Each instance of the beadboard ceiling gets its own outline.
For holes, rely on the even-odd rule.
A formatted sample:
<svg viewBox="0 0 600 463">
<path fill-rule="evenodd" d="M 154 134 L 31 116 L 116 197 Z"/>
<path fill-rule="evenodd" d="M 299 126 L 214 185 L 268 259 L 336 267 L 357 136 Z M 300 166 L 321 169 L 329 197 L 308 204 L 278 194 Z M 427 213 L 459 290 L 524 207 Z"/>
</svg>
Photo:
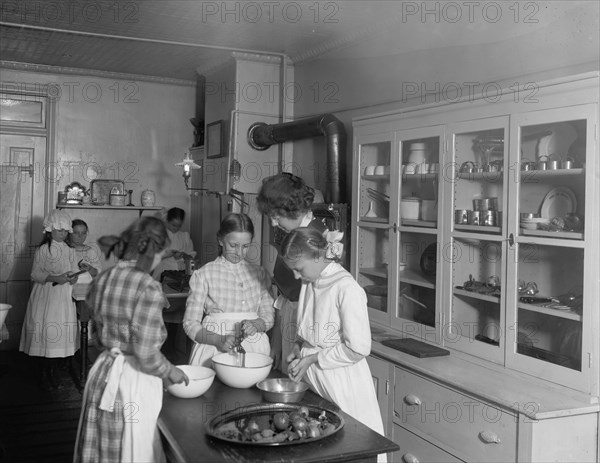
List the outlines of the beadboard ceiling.
<svg viewBox="0 0 600 463">
<path fill-rule="evenodd" d="M 475 11 L 474 21 L 464 20 L 469 12 L 467 3 L 451 2 L 462 10 L 438 9 L 439 21 L 435 21 L 435 8 L 443 8 L 443 2 L 372 1 L 368 0 L 329 1 L 276 1 L 272 2 L 176 0 L 99 0 L 87 1 L 59 0 L 0 0 L 0 59 L 4 65 L 18 63 L 53 66 L 66 70 L 79 69 L 188 81 L 230 59 L 233 51 L 287 56 L 295 64 L 331 53 L 341 56 L 362 56 L 386 53 L 406 53 L 419 49 L 459 46 L 466 43 L 494 42 L 529 33 L 537 27 L 543 27 L 583 2 L 567 1 L 527 2 L 538 7 L 521 7 L 519 22 L 514 20 L 515 11 L 505 2 L 499 22 L 489 20 L 494 11 Z M 425 2 L 433 12 L 424 17 L 414 8 L 424 8 Z M 525 22 L 526 15 L 534 13 L 537 22 Z M 458 12 L 462 15 L 461 24 L 452 20 Z"/>
</svg>

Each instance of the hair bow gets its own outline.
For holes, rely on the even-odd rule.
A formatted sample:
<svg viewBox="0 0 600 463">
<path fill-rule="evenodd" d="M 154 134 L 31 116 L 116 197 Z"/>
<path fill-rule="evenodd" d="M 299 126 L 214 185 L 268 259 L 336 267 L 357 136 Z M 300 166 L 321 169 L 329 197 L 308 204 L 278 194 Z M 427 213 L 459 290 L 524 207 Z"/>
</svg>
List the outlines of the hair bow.
<svg viewBox="0 0 600 463">
<path fill-rule="evenodd" d="M 330 231 L 325 231 L 324 236 L 327 242 L 326 251 L 325 257 L 329 259 L 341 259 L 343 252 L 343 245 L 341 241 L 345 233 L 338 231 Z"/>
</svg>

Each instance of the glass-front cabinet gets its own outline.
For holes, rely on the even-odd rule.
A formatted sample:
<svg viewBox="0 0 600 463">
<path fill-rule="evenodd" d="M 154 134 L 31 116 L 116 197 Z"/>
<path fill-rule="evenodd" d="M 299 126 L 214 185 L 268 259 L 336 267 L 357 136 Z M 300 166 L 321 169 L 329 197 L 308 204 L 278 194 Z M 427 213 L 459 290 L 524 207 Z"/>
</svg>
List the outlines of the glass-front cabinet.
<svg viewBox="0 0 600 463">
<path fill-rule="evenodd" d="M 439 283 L 437 251 L 439 246 L 440 186 L 441 179 L 443 126 L 423 129 L 355 136 L 355 171 L 353 189 L 353 237 L 352 268 L 358 282 L 365 289 L 371 320 L 381 325 L 393 328 L 415 337 L 432 336 L 439 332 L 440 316 L 437 287 Z"/>
<path fill-rule="evenodd" d="M 365 136 L 358 143 L 353 193 L 354 192 L 352 212 L 353 222 L 358 225 L 352 229 L 353 252 L 351 252 L 351 264 L 358 282 L 366 292 L 371 320 L 381 323 L 389 322 L 388 295 L 393 291 L 389 274 L 392 270 L 395 262 L 389 259 L 395 255 L 395 242 L 393 234 L 393 225 L 396 218 L 395 210 L 397 203 L 392 197 L 393 186 L 397 183 L 397 158 L 393 156 L 394 136 L 392 132 Z"/>
<path fill-rule="evenodd" d="M 354 138 L 351 257 L 353 274 L 367 294 L 371 321 L 400 336 L 407 336 L 445 347 L 461 356 L 503 370 L 509 370 L 600 397 L 600 335 L 600 162 L 598 154 L 598 99 L 597 76 L 564 83 L 560 90 L 554 84 L 539 89 L 535 106 L 513 101 L 491 102 L 484 99 L 355 119 Z"/>
<path fill-rule="evenodd" d="M 447 262 L 451 267 L 452 289 L 448 318 L 444 330 L 444 341 L 456 349 L 471 354 L 484 357 L 494 362 L 502 364 L 504 360 L 504 343 L 501 333 L 505 320 L 503 307 L 504 301 L 501 289 L 504 278 L 506 245 L 503 236 L 506 229 L 507 189 L 510 173 L 507 137 L 509 122 L 508 116 L 449 124 L 450 160 L 446 170 L 445 194 L 454 201 L 449 213 L 453 213 L 449 221 Z"/>
<path fill-rule="evenodd" d="M 398 227 L 394 237 L 398 251 L 396 266 L 397 272 L 392 272 L 392 278 L 395 284 L 397 296 L 392 308 L 391 326 L 412 337 L 438 339 L 440 327 L 440 314 L 437 288 L 440 280 L 438 269 L 438 249 L 440 245 L 440 214 L 442 210 L 440 203 L 440 183 L 442 178 L 444 126 L 433 126 L 425 128 L 398 131 L 396 142 L 400 171 L 398 187 L 395 193 L 399 206 Z"/>
<path fill-rule="evenodd" d="M 593 269 L 597 262 L 591 257 L 598 245 L 599 231 L 592 219 L 598 212 L 598 204 L 592 206 L 598 179 L 593 177 L 597 169 L 597 154 L 594 150 L 597 106 L 593 105 L 582 105 L 562 108 L 558 111 L 541 111 L 515 116 L 511 122 L 511 131 L 516 135 L 512 143 L 515 161 L 519 168 L 516 182 L 510 192 L 510 201 L 518 206 L 509 219 L 514 243 L 510 248 L 508 274 L 514 277 L 507 282 L 507 325 L 516 327 L 507 336 L 507 365 L 533 375 L 542 375 L 554 381 L 576 388 L 588 387 L 591 380 L 591 355 L 595 356 L 589 329 L 598 310 L 598 301 L 591 298 L 587 285 L 598 285 L 598 274 Z"/>
<path fill-rule="evenodd" d="M 451 271 L 451 302 L 443 335 L 444 343 L 455 349 L 529 374 L 540 375 L 564 385 L 580 389 L 589 379 L 589 366 L 584 363 L 583 352 L 592 352 L 590 344 L 585 348 L 583 306 L 592 307 L 594 302 L 584 300 L 586 280 L 594 278 L 591 270 L 593 263 L 586 258 L 586 248 L 593 248 L 591 222 L 586 233 L 586 215 L 590 214 L 587 194 L 594 195 L 589 170 L 595 162 L 588 135 L 595 127 L 594 104 L 575 107 L 451 124 L 448 129 L 452 150 L 452 177 L 446 184 L 446 192 L 453 202 L 453 215 L 448 235 L 451 251 L 447 258 Z"/>
</svg>

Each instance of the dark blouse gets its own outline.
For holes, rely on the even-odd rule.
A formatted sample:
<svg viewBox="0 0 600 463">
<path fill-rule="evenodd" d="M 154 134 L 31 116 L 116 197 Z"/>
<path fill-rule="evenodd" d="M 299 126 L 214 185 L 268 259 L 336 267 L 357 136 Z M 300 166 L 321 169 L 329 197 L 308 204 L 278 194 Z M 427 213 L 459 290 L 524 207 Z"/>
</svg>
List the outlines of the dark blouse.
<svg viewBox="0 0 600 463">
<path fill-rule="evenodd" d="M 301 287 L 301 280 L 295 278 L 293 271 L 285 264 L 284 260 L 280 257 L 279 252 L 281 243 L 286 235 L 284 232 L 276 233 L 275 234 L 274 244 L 277 249 L 278 253 L 273 271 L 273 281 L 277 287 L 280 293 L 284 295 L 289 300 L 294 302 L 298 301 Z M 307 228 L 312 228 L 323 232 L 327 229 L 325 225 L 319 218 L 314 218 L 308 225 Z"/>
</svg>

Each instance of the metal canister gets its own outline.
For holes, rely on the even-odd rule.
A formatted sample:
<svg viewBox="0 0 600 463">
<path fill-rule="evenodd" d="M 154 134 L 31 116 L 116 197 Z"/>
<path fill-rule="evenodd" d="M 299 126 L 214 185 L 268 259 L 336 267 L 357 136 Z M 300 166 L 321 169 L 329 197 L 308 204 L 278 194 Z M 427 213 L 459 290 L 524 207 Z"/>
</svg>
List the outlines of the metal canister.
<svg viewBox="0 0 600 463">
<path fill-rule="evenodd" d="M 66 204 L 67 198 L 67 193 L 63 191 L 59 191 L 58 194 L 57 204 L 62 205 Z"/>
<path fill-rule="evenodd" d="M 481 212 L 482 216 L 481 221 L 483 226 L 496 226 L 497 224 L 497 212 L 492 210 L 486 210 L 488 211 L 483 211 Z"/>
<path fill-rule="evenodd" d="M 465 209 L 456 209 L 455 212 L 455 224 L 468 224 L 469 222 L 469 217 L 468 215 L 469 211 Z"/>
<path fill-rule="evenodd" d="M 468 223 L 471 225 L 481 225 L 481 218 L 482 212 L 480 211 L 468 211 Z"/>
</svg>

